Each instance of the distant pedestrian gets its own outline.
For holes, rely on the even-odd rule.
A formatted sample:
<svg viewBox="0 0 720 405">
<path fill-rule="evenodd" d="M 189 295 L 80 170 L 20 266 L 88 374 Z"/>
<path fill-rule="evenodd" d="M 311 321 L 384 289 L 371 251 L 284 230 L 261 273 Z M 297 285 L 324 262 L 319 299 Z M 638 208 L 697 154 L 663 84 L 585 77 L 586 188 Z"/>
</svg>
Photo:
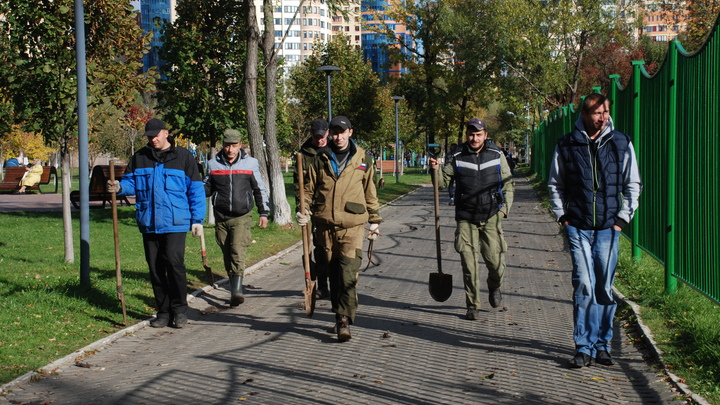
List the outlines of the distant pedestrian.
<svg viewBox="0 0 720 405">
<path fill-rule="evenodd" d="M 26 188 L 34 186 L 40 182 L 42 175 L 43 171 L 42 162 L 40 159 L 35 159 L 33 163 L 28 164 L 25 168 L 26 172 L 23 177 L 19 183 L 20 187 L 17 193 L 25 193 Z"/>
<path fill-rule="evenodd" d="M 332 139 L 327 149 L 323 148 L 308 169 L 308 175 L 304 193 L 309 212 L 297 212 L 298 225 L 308 226 L 311 211 L 313 224 L 317 227 L 316 235 L 320 236 L 316 243 L 321 246 L 326 255 L 330 285 L 332 311 L 336 313 L 336 326 L 338 341 L 346 341 L 351 339 L 349 325 L 354 324 L 358 302 L 357 289 L 358 271 L 362 262 L 362 249 L 365 223 L 370 222 L 368 237 L 371 241 L 377 237 L 381 220 L 373 175 L 372 157 L 350 139 L 353 132 L 349 118 L 337 115 L 330 123 L 330 132 Z"/>
<path fill-rule="evenodd" d="M 614 364 L 609 352 L 613 331 L 613 319 L 617 304 L 613 297 L 612 290 L 617 262 L 620 233 L 632 218 L 638 206 L 638 199 L 642 189 L 635 153 L 629 136 L 615 130 L 609 112 L 609 101 L 600 94 L 591 94 L 584 99 L 574 130 L 558 140 L 553 157 L 548 184 L 553 212 L 565 229 L 569 244 L 573 267 L 572 273 L 575 355 L 568 362 L 568 367 L 577 368 L 591 365 L 594 361 L 605 366 Z"/>
<path fill-rule="evenodd" d="M 307 177 L 307 167 L 313 164 L 313 160 L 317 157 L 319 149 L 327 148 L 329 129 L 329 124 L 325 119 L 319 118 L 313 121 L 311 125 L 311 137 L 304 142 L 299 151 L 302 155 L 303 166 L 302 170 L 296 170 L 294 176 L 295 193 L 297 210 L 299 210 L 299 187 L 298 176 L 300 171 Z M 314 248 L 312 258 L 311 267 L 312 277 L 317 281 L 316 299 L 325 299 L 330 297 L 327 269 L 328 265 L 327 260 L 327 256 L 324 251 L 322 244 L 318 245 L 318 242 L 323 236 L 317 233 L 318 228 L 311 224 L 313 244 Z"/>
<path fill-rule="evenodd" d="M 487 285 L 489 289 L 489 302 L 493 309 L 501 305 L 502 297 L 501 292 L 506 264 L 505 255 L 507 248 L 502 227 L 502 219 L 507 217 L 514 198 L 514 185 L 509 168 L 503 153 L 488 137 L 485 121 L 478 118 L 473 118 L 466 123 L 466 142 L 450 157 L 450 161 L 444 165 L 438 177 L 439 187 L 444 187 L 454 178 L 456 182 L 455 199 L 455 217 L 457 224 L 455 235 L 455 248 L 461 257 L 467 309 L 466 316 L 467 320 L 476 320 L 480 309 L 479 258 L 481 253 L 488 270 Z M 429 160 L 431 169 L 435 170 L 439 169 L 439 160 L 432 158 Z"/>
<path fill-rule="evenodd" d="M 260 215 L 259 222 L 260 229 L 265 229 L 268 223 L 269 205 L 266 188 L 261 176 L 259 162 L 244 151 L 239 131 L 227 128 L 224 132 L 223 147 L 214 160 L 208 161 L 208 173 L 203 180 L 206 196 L 211 197 L 216 223 L 216 240 L 223 253 L 225 269 L 229 277 L 231 294 L 230 307 L 241 305 L 245 300 L 242 284 L 244 275 L 246 251 L 252 240 L 251 234 L 253 201 Z"/>
<path fill-rule="evenodd" d="M 149 143 L 133 155 L 121 180 L 107 181 L 107 191 L 123 195 L 136 195 L 136 220 L 143 237 L 144 250 L 156 303 L 157 316 L 149 325 L 158 328 L 173 324 L 177 329 L 187 325 L 187 276 L 184 262 L 186 235 L 189 230 L 196 237 L 201 235 L 206 211 L 206 200 L 202 181 L 194 158 L 188 150 L 175 144 L 162 120 L 153 118 L 146 123 L 145 134 Z"/>
</svg>

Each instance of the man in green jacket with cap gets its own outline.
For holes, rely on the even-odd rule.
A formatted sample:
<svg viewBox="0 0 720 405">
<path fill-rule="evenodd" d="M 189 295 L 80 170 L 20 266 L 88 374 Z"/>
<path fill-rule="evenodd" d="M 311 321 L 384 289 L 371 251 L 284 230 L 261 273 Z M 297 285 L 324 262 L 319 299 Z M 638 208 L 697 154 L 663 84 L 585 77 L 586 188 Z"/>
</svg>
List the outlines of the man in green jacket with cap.
<svg viewBox="0 0 720 405">
<path fill-rule="evenodd" d="M 246 248 L 251 244 L 252 211 L 254 202 L 260 214 L 259 226 L 262 230 L 267 227 L 269 211 L 268 196 L 261 175 L 258 161 L 243 151 L 240 133 L 232 128 L 224 131 L 223 147 L 214 160 L 208 161 L 208 172 L 204 179 L 205 192 L 211 199 L 216 220 L 216 240 L 223 253 L 225 268 L 230 280 L 231 294 L 230 305 L 234 307 L 243 303 L 245 299 L 242 287 L 244 273 Z"/>
</svg>

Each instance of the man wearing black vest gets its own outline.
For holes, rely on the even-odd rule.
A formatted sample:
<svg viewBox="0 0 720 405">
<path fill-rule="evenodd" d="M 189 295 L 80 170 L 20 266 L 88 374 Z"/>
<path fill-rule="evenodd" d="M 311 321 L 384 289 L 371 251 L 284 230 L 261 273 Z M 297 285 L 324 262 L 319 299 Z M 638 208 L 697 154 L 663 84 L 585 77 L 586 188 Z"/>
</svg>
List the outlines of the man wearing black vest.
<svg viewBox="0 0 720 405">
<path fill-rule="evenodd" d="M 548 184 L 552 208 L 559 222 L 564 226 L 569 244 L 573 267 L 572 275 L 575 355 L 568 362 L 569 368 L 579 368 L 593 364 L 614 365 L 609 353 L 613 330 L 613 318 L 617 304 L 614 299 L 612 290 L 618 255 L 619 237 L 622 230 L 632 218 L 638 206 L 638 199 L 642 189 L 635 153 L 629 137 L 625 134 L 614 130 L 612 120 L 609 115 L 609 102 L 602 94 L 591 94 L 584 99 L 579 117 L 572 132 L 559 139 L 553 157 Z"/>
<path fill-rule="evenodd" d="M 461 257 L 467 309 L 466 318 L 470 320 L 477 320 L 480 306 L 480 289 L 478 277 L 479 257 L 481 253 L 488 270 L 487 284 L 489 291 L 489 303 L 494 308 L 500 306 L 502 298 L 500 291 L 503 283 L 507 247 L 502 227 L 502 219 L 507 217 L 514 198 L 514 186 L 511 173 L 503 152 L 488 138 L 485 121 L 478 118 L 471 118 L 466 125 L 466 141 L 449 159 L 443 167 L 438 177 L 438 186 L 442 188 L 447 186 L 451 179 L 455 179 L 455 217 L 457 224 L 455 235 L 455 248 Z M 440 162 L 432 157 L 429 161 L 432 169 L 437 170 Z"/>
</svg>

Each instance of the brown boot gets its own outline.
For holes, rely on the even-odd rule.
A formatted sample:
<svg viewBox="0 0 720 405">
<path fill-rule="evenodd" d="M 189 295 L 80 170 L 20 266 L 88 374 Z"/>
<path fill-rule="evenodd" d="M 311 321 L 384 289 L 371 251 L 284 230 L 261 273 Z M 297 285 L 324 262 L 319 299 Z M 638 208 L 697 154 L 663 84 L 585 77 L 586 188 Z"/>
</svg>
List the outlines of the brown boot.
<svg viewBox="0 0 720 405">
<path fill-rule="evenodd" d="M 349 318 L 346 316 L 337 315 L 337 331 L 338 341 L 343 342 L 347 341 L 351 339 L 351 334 L 349 328 Z"/>
</svg>

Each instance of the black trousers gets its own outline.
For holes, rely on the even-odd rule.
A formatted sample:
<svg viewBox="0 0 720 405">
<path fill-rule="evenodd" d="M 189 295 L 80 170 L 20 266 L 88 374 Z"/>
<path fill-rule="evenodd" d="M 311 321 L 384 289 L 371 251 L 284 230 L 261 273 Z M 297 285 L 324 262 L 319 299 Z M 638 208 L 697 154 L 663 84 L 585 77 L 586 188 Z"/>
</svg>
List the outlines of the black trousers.
<svg viewBox="0 0 720 405">
<path fill-rule="evenodd" d="M 143 241 L 146 259 L 149 269 L 151 282 L 156 302 L 158 318 L 170 318 L 172 314 L 187 313 L 187 283 L 186 268 L 184 264 L 184 258 L 186 238 L 187 233 L 152 234 L 143 234 Z"/>
</svg>

